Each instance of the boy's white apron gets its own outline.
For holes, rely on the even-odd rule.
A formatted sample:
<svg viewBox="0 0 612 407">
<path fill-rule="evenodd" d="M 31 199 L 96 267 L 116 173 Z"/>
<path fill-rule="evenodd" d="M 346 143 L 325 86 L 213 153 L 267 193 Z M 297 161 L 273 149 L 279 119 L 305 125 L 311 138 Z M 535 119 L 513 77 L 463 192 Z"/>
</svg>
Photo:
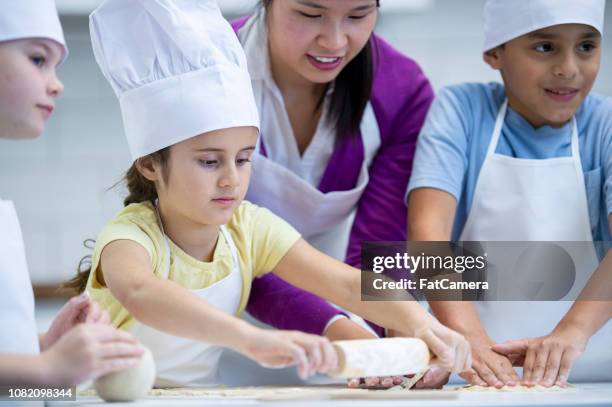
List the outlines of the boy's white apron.
<svg viewBox="0 0 612 407">
<path fill-rule="evenodd" d="M 472 207 L 459 240 L 466 241 L 521 241 L 592 242 L 592 237 L 584 178 L 579 152 L 578 135 L 576 120 L 572 119 L 571 156 L 548 159 L 523 159 L 495 154 L 508 106 L 507 100 L 499 110 L 494 130 L 487 154 L 479 175 Z M 572 300 L 562 301 L 492 301 L 476 303 L 480 318 L 485 328 L 494 341 L 501 341 L 548 335 L 572 305 Z M 597 381 L 612 380 L 612 324 L 608 323 L 589 341 L 586 350 L 573 367 L 570 381 Z M 599 263 L 593 246 L 587 256 L 571 254 L 576 268 L 576 279 L 572 294 L 579 292 Z"/>
</svg>

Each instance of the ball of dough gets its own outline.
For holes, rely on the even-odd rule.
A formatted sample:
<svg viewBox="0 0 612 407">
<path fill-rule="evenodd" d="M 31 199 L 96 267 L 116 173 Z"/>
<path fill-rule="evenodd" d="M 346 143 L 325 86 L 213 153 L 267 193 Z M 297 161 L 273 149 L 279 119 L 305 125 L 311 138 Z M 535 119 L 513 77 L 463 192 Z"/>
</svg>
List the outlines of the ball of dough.
<svg viewBox="0 0 612 407">
<path fill-rule="evenodd" d="M 95 389 L 100 397 L 106 401 L 132 401 L 144 397 L 152 389 L 155 379 L 156 374 L 154 361 L 151 353 L 146 347 L 139 363 L 128 369 L 107 374 L 97 379 L 94 384 Z"/>
</svg>

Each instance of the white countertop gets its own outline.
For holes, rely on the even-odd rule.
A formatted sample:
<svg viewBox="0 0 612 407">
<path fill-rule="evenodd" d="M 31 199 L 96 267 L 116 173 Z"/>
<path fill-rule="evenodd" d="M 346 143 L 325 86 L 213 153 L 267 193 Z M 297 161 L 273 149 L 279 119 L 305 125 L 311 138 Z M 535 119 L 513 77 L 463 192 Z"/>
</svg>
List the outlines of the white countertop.
<svg viewBox="0 0 612 407">
<path fill-rule="evenodd" d="M 232 397 L 207 396 L 203 397 L 171 397 L 167 396 L 151 397 L 132 403 L 113 403 L 113 407 L 131 406 L 135 407 L 154 406 L 271 406 L 277 407 L 309 404 L 307 405 L 334 406 L 407 406 L 411 405 L 428 407 L 451 406 L 503 406 L 507 407 L 514 406 L 612 406 L 612 383 L 578 383 L 575 390 L 560 392 L 493 392 L 489 391 L 481 392 L 456 392 L 457 398 L 452 399 L 444 398 L 436 398 L 435 391 L 416 391 L 408 398 L 394 400 L 366 399 L 309 399 L 266 401 L 262 401 L 247 397 L 236 398 Z M 102 400 L 96 397 L 83 397 L 74 402 L 59 402 L 47 403 L 47 406 L 59 407 L 78 406 L 93 406 L 105 404 Z M 451 390 L 445 389 L 442 393 L 446 393 Z M 423 392 L 421 397 L 418 392 Z"/>
</svg>

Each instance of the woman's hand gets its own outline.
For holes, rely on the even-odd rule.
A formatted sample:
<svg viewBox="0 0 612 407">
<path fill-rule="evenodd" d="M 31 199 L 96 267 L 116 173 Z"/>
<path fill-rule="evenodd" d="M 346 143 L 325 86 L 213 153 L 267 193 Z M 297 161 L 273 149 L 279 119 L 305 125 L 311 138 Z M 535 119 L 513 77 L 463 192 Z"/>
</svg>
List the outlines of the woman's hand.
<svg viewBox="0 0 612 407">
<path fill-rule="evenodd" d="M 114 371 L 122 370 L 133 366 L 139 361 L 144 351 L 135 338 L 128 333 L 116 329 L 108 325 L 100 324 L 83 323 L 71 329 L 47 350 L 41 354 L 41 359 L 46 383 L 53 385 L 76 385 L 86 380 L 96 378 Z"/>
<path fill-rule="evenodd" d="M 420 380 L 415 383 L 414 388 L 419 389 L 440 389 L 446 384 L 447 384 L 451 374 L 446 370 L 435 366 L 426 371 L 426 372 Z M 402 376 L 395 376 L 391 377 L 386 377 L 379 380 L 380 384 L 375 383 L 374 386 L 378 385 L 382 387 L 390 387 L 401 384 L 404 379 Z M 395 337 L 402 336 L 400 333 L 394 330 L 387 330 L 387 337 Z M 369 386 L 368 381 L 369 377 L 365 382 L 367 387 Z M 408 375 L 405 377 L 411 377 L 414 375 Z"/>
<path fill-rule="evenodd" d="M 435 366 L 428 370 L 425 374 L 414 386 L 415 389 L 440 389 L 449 382 L 450 374 L 448 371 Z"/>
<path fill-rule="evenodd" d="M 570 324 L 557 326 L 548 336 L 509 341 L 492 346 L 492 350 L 509 358 L 515 366 L 523 366 L 523 379 L 522 384 L 529 386 L 540 384 L 547 387 L 554 385 L 566 386 L 573 362 L 584 350 L 589 338 L 581 329 Z"/>
<path fill-rule="evenodd" d="M 415 383 L 414 388 L 419 389 L 440 389 L 448 382 L 450 375 L 449 371 L 436 367 L 431 367 L 420 380 Z M 347 383 L 349 388 L 370 387 L 374 387 L 389 388 L 401 384 L 404 380 L 404 376 L 392 376 L 390 377 L 370 377 L 362 379 L 356 378 L 348 379 Z M 409 375 L 405 377 L 413 377 Z"/>
<path fill-rule="evenodd" d="M 390 388 L 403 382 L 403 376 L 386 376 L 384 377 L 378 377 L 356 378 L 351 378 L 347 380 L 347 385 L 349 388 L 372 387 Z"/>
<path fill-rule="evenodd" d="M 298 373 L 303 380 L 317 373 L 325 373 L 336 368 L 338 362 L 337 355 L 330 342 L 326 338 L 296 331 L 266 330 L 250 326 L 242 337 L 236 349 L 267 368 L 282 368 L 293 365 L 297 365 Z"/>
<path fill-rule="evenodd" d="M 375 339 L 377 336 L 346 316 L 343 316 L 328 324 L 323 334 L 327 338 L 331 341 L 344 340 Z M 346 380 L 348 388 L 371 387 L 377 387 L 388 388 L 402 383 L 403 379 L 401 376 L 385 377 L 351 378 Z"/>
</svg>

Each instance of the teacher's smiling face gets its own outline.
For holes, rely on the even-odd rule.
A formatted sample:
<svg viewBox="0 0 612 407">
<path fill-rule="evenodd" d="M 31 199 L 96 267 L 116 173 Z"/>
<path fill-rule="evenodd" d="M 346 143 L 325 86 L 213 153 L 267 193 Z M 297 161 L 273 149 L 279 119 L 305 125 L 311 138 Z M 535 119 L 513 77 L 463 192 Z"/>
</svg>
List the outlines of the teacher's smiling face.
<svg viewBox="0 0 612 407">
<path fill-rule="evenodd" d="M 360 52 L 367 43 L 374 29 L 378 13 L 376 0 L 264 0 L 268 14 L 268 31 L 270 55 L 275 75 L 281 71 L 283 76 L 297 76 L 310 82 L 319 84 L 333 81 L 347 64 Z"/>
</svg>

